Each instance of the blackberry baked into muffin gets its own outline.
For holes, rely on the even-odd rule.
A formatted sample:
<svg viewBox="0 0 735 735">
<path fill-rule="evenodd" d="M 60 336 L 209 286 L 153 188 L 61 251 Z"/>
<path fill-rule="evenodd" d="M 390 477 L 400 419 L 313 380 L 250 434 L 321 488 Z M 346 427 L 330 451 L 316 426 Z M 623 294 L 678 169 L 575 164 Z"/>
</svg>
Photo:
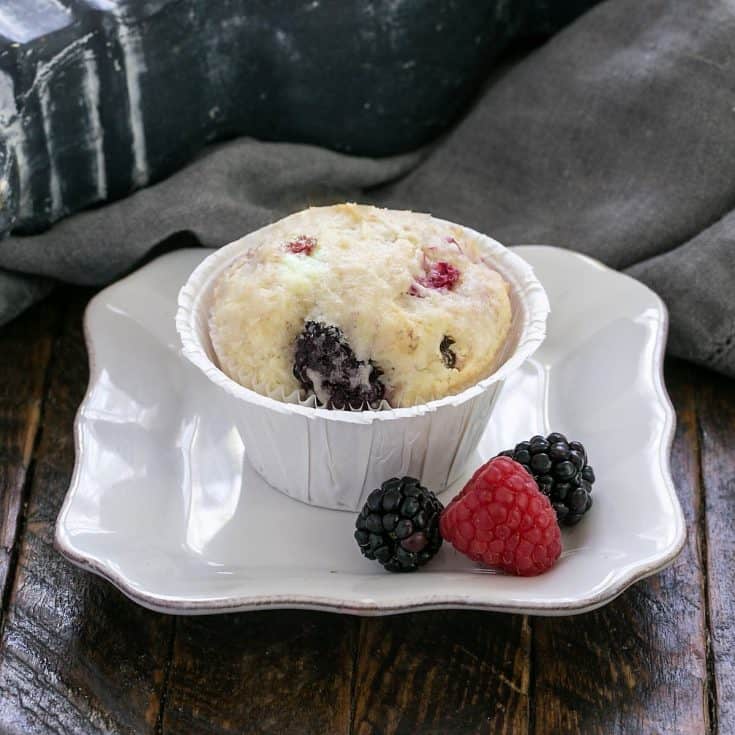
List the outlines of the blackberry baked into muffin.
<svg viewBox="0 0 735 735">
<path fill-rule="evenodd" d="M 424 214 L 348 204 L 304 210 L 264 229 L 261 240 L 227 267 L 216 282 L 209 321 L 210 337 L 221 369 L 233 380 L 259 393 L 286 400 L 315 398 L 319 406 L 341 409 L 370 409 L 411 406 L 461 392 L 489 375 L 495 369 L 512 321 L 507 282 L 486 261 L 486 255 L 469 231 Z"/>
</svg>

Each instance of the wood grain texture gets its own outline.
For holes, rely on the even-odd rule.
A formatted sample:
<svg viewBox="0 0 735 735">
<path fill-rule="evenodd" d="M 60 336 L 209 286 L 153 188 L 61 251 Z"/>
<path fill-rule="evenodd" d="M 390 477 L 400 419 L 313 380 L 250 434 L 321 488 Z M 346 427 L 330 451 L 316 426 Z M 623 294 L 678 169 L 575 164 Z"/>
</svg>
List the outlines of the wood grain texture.
<svg viewBox="0 0 735 735">
<path fill-rule="evenodd" d="M 685 549 L 670 569 L 632 587 L 613 603 L 595 612 L 572 618 L 535 618 L 533 668 L 535 675 L 534 717 L 536 734 L 571 733 L 608 735 L 638 733 L 700 734 L 708 730 L 705 605 L 701 551 L 697 529 L 702 505 L 697 444 L 697 425 L 692 370 L 681 363 L 670 362 L 667 371 L 667 384 L 680 419 L 672 454 L 672 469 L 687 523 L 688 537 Z"/>
<path fill-rule="evenodd" d="M 40 424 L 45 379 L 52 352 L 52 347 L 57 320 L 53 309 L 47 302 L 35 307 L 0 332 L 0 599 L 5 600 L 7 584 L 11 575 L 14 548 L 20 524 L 27 474 L 31 463 L 34 444 Z"/>
<path fill-rule="evenodd" d="M 353 732 L 357 735 L 399 735 L 420 732 L 424 735 L 443 735 L 454 733 L 522 734 L 528 732 L 530 630 L 527 618 L 519 616 L 459 611 L 438 611 L 362 620 L 355 677 Z"/>
<path fill-rule="evenodd" d="M 348 732 L 350 719 L 350 695 L 357 620 L 346 616 L 306 611 L 265 611 L 222 616 L 177 619 L 177 630 L 161 732 L 189 734 L 236 733 L 284 735 L 323 735 Z"/>
<path fill-rule="evenodd" d="M 73 304 L 67 324 L 58 345 L 50 377 L 42 437 L 35 456 L 36 466 L 30 493 L 24 534 L 20 544 L 17 567 L 0 646 L 0 732 L 6 734 L 83 733 L 154 733 L 172 619 L 151 613 L 128 602 L 109 584 L 68 564 L 52 547 L 53 524 L 69 482 L 74 457 L 72 421 L 87 382 L 87 365 L 81 330 L 81 303 Z"/>
<path fill-rule="evenodd" d="M 735 382 L 711 373 L 704 373 L 706 379 L 700 381 L 698 389 L 702 471 L 706 500 L 705 544 L 707 559 L 711 662 L 713 685 L 712 714 L 721 735 L 735 731 Z"/>
</svg>

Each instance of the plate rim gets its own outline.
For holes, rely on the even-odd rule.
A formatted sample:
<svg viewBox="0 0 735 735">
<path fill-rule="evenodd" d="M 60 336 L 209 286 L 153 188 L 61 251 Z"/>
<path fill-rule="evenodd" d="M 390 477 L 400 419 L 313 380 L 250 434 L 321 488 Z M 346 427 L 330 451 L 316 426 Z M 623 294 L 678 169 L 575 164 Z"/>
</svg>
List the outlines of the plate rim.
<svg viewBox="0 0 735 735">
<path fill-rule="evenodd" d="M 84 396 L 76 411 L 73 426 L 75 458 L 71 479 L 55 523 L 53 545 L 58 552 L 76 566 L 100 576 L 137 604 L 161 613 L 184 615 L 212 614 L 272 609 L 304 609 L 367 616 L 378 616 L 443 609 L 476 610 L 550 616 L 572 615 L 592 611 L 612 601 L 635 583 L 662 570 L 671 564 L 681 551 L 687 539 L 686 523 L 671 474 L 670 457 L 676 430 L 676 415 L 664 381 L 664 361 L 669 325 L 668 309 L 660 296 L 643 283 L 625 273 L 613 269 L 593 257 L 557 246 L 538 244 L 522 244 L 510 248 L 520 254 L 529 250 L 546 250 L 582 261 L 617 278 L 632 282 L 652 295 L 661 315 L 660 327 L 656 330 L 653 354 L 655 395 L 664 412 L 664 425 L 658 451 L 663 481 L 674 513 L 675 533 L 673 541 L 664 551 L 637 564 L 630 564 L 601 589 L 585 596 L 528 605 L 514 603 L 488 602 L 474 595 L 441 597 L 418 595 L 414 601 L 396 604 L 383 604 L 373 601 L 345 600 L 335 596 L 292 594 L 249 595 L 197 600 L 186 600 L 171 596 L 150 594 L 131 585 L 125 576 L 100 560 L 77 550 L 65 531 L 64 522 L 73 502 L 81 469 L 79 458 L 82 452 L 82 416 L 101 372 L 89 324 L 91 311 L 108 292 L 137 275 L 155 262 L 188 252 L 202 253 L 206 248 L 187 248 L 162 255 L 98 292 L 86 306 L 83 319 L 83 332 L 88 355 L 89 379 Z"/>
</svg>

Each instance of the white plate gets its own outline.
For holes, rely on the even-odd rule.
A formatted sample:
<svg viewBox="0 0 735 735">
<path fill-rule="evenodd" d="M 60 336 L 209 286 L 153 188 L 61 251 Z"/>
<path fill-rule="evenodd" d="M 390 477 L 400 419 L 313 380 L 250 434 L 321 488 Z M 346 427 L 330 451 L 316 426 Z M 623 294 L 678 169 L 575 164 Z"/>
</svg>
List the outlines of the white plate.
<svg viewBox="0 0 735 735">
<path fill-rule="evenodd" d="M 136 602 L 162 612 L 189 614 L 264 608 L 300 607 L 360 614 L 383 614 L 436 608 L 472 608 L 542 614 L 565 614 L 590 610 L 611 600 L 632 583 L 670 564 L 685 542 L 684 520 L 670 476 L 669 455 L 675 418 L 662 381 L 662 364 L 667 325 L 666 309 L 648 288 L 583 256 L 555 248 L 527 245 L 516 250 L 534 266 L 553 306 L 546 343 L 507 383 L 477 453 L 475 465 L 535 433 L 559 430 L 585 443 L 597 476 L 594 507 L 580 525 L 563 533 L 563 556 L 551 571 L 536 578 L 516 578 L 481 569 L 445 544 L 437 557 L 420 572 L 394 576 L 361 556 L 353 538 L 354 514 L 306 506 L 268 487 L 243 460 L 245 448 L 220 407 L 228 397 L 181 357 L 174 322 L 178 289 L 209 250 L 185 250 L 166 255 L 98 294 L 87 308 L 85 325 L 91 365 L 90 385 L 75 422 L 77 459 L 71 485 L 56 524 L 56 547 L 73 562 L 108 579 Z"/>
</svg>

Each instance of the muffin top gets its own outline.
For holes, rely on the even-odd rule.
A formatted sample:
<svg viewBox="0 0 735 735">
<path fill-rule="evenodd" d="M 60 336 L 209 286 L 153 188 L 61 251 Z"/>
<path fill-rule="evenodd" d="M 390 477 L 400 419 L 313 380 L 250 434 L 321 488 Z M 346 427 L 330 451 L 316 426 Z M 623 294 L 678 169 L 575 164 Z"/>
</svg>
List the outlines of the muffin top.
<svg viewBox="0 0 735 735">
<path fill-rule="evenodd" d="M 289 400 L 314 395 L 320 405 L 332 408 L 378 408 L 384 401 L 394 408 L 420 404 L 462 391 L 492 373 L 510 328 L 511 310 L 506 281 L 484 260 L 481 246 L 469 232 L 424 214 L 347 204 L 302 210 L 255 234 L 253 246 L 218 276 L 210 316 L 210 335 L 221 369 L 234 381 L 263 394 Z"/>
</svg>

